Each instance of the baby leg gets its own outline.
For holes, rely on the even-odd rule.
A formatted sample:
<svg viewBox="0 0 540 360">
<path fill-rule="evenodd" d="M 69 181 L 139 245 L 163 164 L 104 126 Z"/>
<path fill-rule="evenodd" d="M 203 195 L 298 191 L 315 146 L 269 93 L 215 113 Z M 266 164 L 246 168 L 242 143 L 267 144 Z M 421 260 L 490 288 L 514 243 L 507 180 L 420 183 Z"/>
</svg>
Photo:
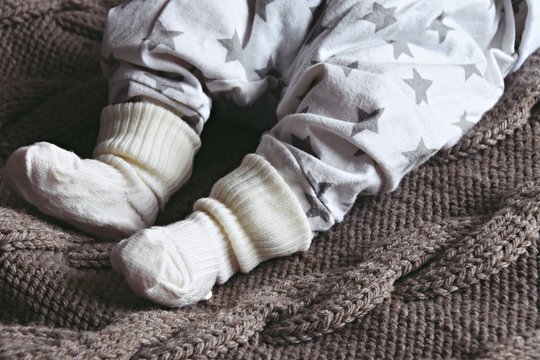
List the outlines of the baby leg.
<svg viewBox="0 0 540 360">
<path fill-rule="evenodd" d="M 309 39 L 299 52 L 291 73 L 290 83 L 278 108 L 279 123 L 263 137 L 256 152 L 271 163 L 290 186 L 305 210 L 313 232 L 325 231 L 343 218 L 358 196 L 382 193 L 394 190 L 405 174 L 426 161 L 439 150 L 454 145 L 502 95 L 504 84 L 503 79 L 515 62 L 512 32 L 500 19 L 506 15 L 490 0 L 433 2 L 413 0 L 405 1 L 330 3 L 315 28 L 320 34 Z"/>
<path fill-rule="evenodd" d="M 5 168 L 6 180 L 17 194 L 44 213 L 58 218 L 87 232 L 104 238 L 121 239 L 153 224 L 160 206 L 164 205 L 168 198 L 190 175 L 193 157 L 200 145 L 199 136 L 176 115 L 160 107 L 141 103 L 127 103 L 108 106 L 102 110 L 100 130 L 93 159 L 81 159 L 75 154 L 49 143 L 43 142 L 18 149 L 9 158 Z"/>
<path fill-rule="evenodd" d="M 122 238 L 152 224 L 159 209 L 190 174 L 193 156 L 199 147 L 199 135 L 209 115 L 213 97 L 224 95 L 243 106 L 252 102 L 272 84 L 276 85 L 276 68 L 291 62 L 311 19 L 310 3 L 275 6 L 271 2 L 213 1 L 183 2 L 162 0 L 149 2 L 128 1 L 110 11 L 102 48 L 102 62 L 105 75 L 109 81 L 109 98 L 111 105 L 103 110 L 100 133 L 93 159 L 81 160 L 74 154 L 50 144 L 42 143 L 17 150 L 9 160 L 6 169 L 6 178 L 16 192 L 43 212 L 61 219 L 90 233 L 109 238 Z M 286 36 L 280 31 L 284 28 L 292 31 Z M 261 30 L 250 32 L 251 24 Z"/>
<path fill-rule="evenodd" d="M 110 255 L 113 267 L 122 274 L 137 293 L 159 303 L 170 306 L 183 306 L 208 297 L 214 283 L 223 283 L 236 271 L 248 272 L 264 260 L 306 250 L 315 232 L 325 231 L 343 218 L 358 196 L 393 191 L 405 174 L 425 161 L 440 149 L 454 144 L 497 100 L 503 92 L 503 79 L 515 61 L 505 26 L 499 22 L 500 10 L 489 1 L 401 1 L 370 4 L 366 2 L 334 2 L 325 7 L 286 73 L 287 88 L 278 108 L 279 123 L 264 136 L 255 154 L 248 155 L 239 168 L 216 183 L 209 197 L 196 202 L 193 214 L 184 220 L 168 226 L 145 230 L 118 244 Z"/>
</svg>

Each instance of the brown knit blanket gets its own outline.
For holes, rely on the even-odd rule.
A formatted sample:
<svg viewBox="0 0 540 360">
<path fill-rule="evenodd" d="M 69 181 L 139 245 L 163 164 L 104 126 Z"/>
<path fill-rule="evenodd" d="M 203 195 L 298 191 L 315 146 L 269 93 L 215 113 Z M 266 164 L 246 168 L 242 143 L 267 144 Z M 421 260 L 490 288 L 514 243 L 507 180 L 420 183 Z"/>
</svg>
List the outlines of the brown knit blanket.
<svg viewBox="0 0 540 360">
<path fill-rule="evenodd" d="M 428 359 L 443 358 L 540 358 L 540 311 L 538 236 L 540 225 L 540 106 L 534 106 L 540 99 L 540 52 L 507 80 L 507 91 L 496 107 L 453 149 L 441 153 L 404 179 L 399 189 L 391 194 L 359 199 L 351 213 L 330 231 L 317 237 L 308 252 L 264 263 L 248 275 L 236 275 L 225 285 L 215 288 L 213 299 L 188 308 L 172 310 L 159 307 L 135 296 L 109 265 L 108 254 L 113 244 L 97 240 L 42 215 L 4 191 L 0 197 L 0 358 L 209 358 L 285 358 L 289 359 L 350 358 Z M 106 104 L 107 86 L 100 73 L 98 49 L 107 8 L 115 1 L 95 0 L 0 0 L 0 168 L 13 149 L 44 139 L 89 157 L 96 135 L 100 110 Z M 197 159 L 193 179 L 173 199 L 158 221 L 165 224 L 186 216 L 196 198 L 207 195 L 213 182 L 237 165 L 244 154 L 255 148 L 258 134 L 241 126 L 212 119 L 203 135 L 203 147 Z"/>
</svg>

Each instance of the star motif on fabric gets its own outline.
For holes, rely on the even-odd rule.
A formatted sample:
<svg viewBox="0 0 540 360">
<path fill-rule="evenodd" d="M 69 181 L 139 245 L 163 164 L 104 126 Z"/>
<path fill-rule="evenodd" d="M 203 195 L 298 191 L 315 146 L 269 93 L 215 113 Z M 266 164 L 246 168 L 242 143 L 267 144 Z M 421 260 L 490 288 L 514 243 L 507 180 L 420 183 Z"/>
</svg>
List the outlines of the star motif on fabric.
<svg viewBox="0 0 540 360">
<path fill-rule="evenodd" d="M 275 68 L 274 61 L 272 56 L 271 55 L 268 59 L 266 66 L 263 68 L 254 70 L 261 79 L 262 79 L 266 76 L 272 76 L 276 78 L 277 79 L 281 78 L 281 76 L 280 72 L 276 69 Z"/>
<path fill-rule="evenodd" d="M 227 52 L 225 61 L 226 63 L 238 60 L 241 64 L 243 61 L 243 48 L 238 35 L 236 29 L 232 37 L 227 39 L 218 39 L 221 45 L 227 49 Z"/>
<path fill-rule="evenodd" d="M 413 78 L 409 79 L 403 79 L 404 82 L 414 90 L 415 94 L 416 104 L 420 104 L 423 100 L 426 104 L 428 101 L 427 92 L 433 82 L 432 80 L 422 78 L 416 69 L 413 68 Z"/>
<path fill-rule="evenodd" d="M 359 61 L 355 61 L 345 66 L 347 67 L 342 67 L 343 72 L 344 70 L 345 77 L 348 77 L 352 70 L 360 68 L 359 67 Z"/>
<path fill-rule="evenodd" d="M 301 139 L 298 137 L 294 135 L 292 135 L 292 145 L 296 148 L 319 159 L 319 155 L 317 155 L 313 148 L 311 144 L 310 136 L 309 135 L 303 139 Z"/>
<path fill-rule="evenodd" d="M 310 206 L 310 207 L 306 213 L 307 217 L 313 218 L 316 217 L 320 217 L 322 220 L 326 222 L 330 220 L 329 215 L 325 208 L 321 205 L 317 198 L 306 193 L 304 193 L 305 196 Z"/>
<path fill-rule="evenodd" d="M 275 1 L 276 0 L 256 0 L 255 3 L 255 14 L 261 18 L 262 20 L 266 22 L 266 9 L 267 5 Z"/>
<path fill-rule="evenodd" d="M 382 29 L 387 27 L 397 22 L 397 19 L 393 16 L 397 7 L 387 8 L 383 7 L 380 3 L 374 2 L 372 12 L 360 19 L 376 24 L 375 25 L 375 33 Z"/>
<path fill-rule="evenodd" d="M 403 152 L 402 155 L 407 158 L 408 164 L 403 172 L 406 172 L 417 166 L 418 166 L 430 158 L 437 150 L 435 149 L 428 149 L 425 144 L 423 138 L 421 138 L 417 147 L 416 150 Z"/>
<path fill-rule="evenodd" d="M 150 51 L 154 50 L 157 46 L 162 45 L 170 49 L 175 50 L 174 40 L 172 39 L 184 33 L 180 31 L 175 31 L 167 30 L 159 20 L 158 20 L 155 25 L 153 30 L 150 36 L 143 40 L 147 42 L 148 50 Z"/>
<path fill-rule="evenodd" d="M 378 120 L 380 116 L 384 111 L 384 108 L 376 109 L 369 113 L 358 107 L 357 108 L 357 123 L 353 125 L 351 136 L 354 136 L 359 133 L 365 130 L 371 131 L 378 134 Z"/>
<path fill-rule="evenodd" d="M 462 67 L 465 72 L 465 81 L 467 81 L 472 75 L 476 75 L 482 78 L 483 77 L 482 74 L 477 67 L 473 64 L 465 64 L 459 66 Z"/>
<path fill-rule="evenodd" d="M 462 133 L 464 133 L 466 132 L 475 125 L 475 123 L 467 120 L 467 114 L 465 111 L 458 121 L 451 124 L 458 127 L 461 129 Z"/>
<path fill-rule="evenodd" d="M 318 188 L 317 197 L 319 197 L 323 196 L 326 191 L 334 184 L 326 182 L 320 182 L 322 183 L 318 183 Z"/>
<path fill-rule="evenodd" d="M 403 54 L 404 54 L 410 57 L 414 57 L 409 47 L 407 42 L 403 41 L 400 41 L 390 40 L 386 42 L 391 45 L 393 48 L 393 53 L 394 57 L 396 60 Z"/>
<path fill-rule="evenodd" d="M 434 20 L 433 20 L 427 29 L 430 30 L 437 31 L 439 35 L 439 43 L 441 43 L 446 39 L 448 32 L 453 30 L 455 29 L 451 27 L 446 25 L 442 22 L 444 18 L 444 11 Z"/>
</svg>

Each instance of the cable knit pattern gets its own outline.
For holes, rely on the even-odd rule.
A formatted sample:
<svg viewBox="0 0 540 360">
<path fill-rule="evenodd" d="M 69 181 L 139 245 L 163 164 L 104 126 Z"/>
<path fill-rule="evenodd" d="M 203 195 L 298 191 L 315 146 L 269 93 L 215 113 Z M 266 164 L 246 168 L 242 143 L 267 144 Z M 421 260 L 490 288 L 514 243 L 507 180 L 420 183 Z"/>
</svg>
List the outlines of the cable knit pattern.
<svg viewBox="0 0 540 360">
<path fill-rule="evenodd" d="M 540 347 L 540 303 L 538 237 L 540 226 L 540 105 L 540 53 L 531 57 L 520 71 L 507 79 L 507 90 L 495 108 L 454 148 L 444 151 L 405 178 L 397 191 L 385 195 L 359 199 L 349 214 L 329 232 L 315 237 L 309 251 L 264 263 L 245 275 L 235 275 L 225 284 L 214 288 L 212 299 L 187 308 L 167 310 L 137 297 L 109 264 L 108 256 L 114 244 L 97 240 L 51 221 L 4 192 L 0 198 L 0 358 L 122 358 L 316 359 L 320 358 L 411 359 L 455 358 L 460 359 L 537 359 Z M 4 0 L 0 9 L 0 53 L 8 55 L 0 57 L 0 167 L 14 149 L 43 139 L 69 148 L 84 157 L 90 156 L 97 134 L 100 111 L 106 103 L 106 86 L 100 75 L 97 50 L 106 10 L 113 2 L 94 0 Z M 188 215 L 195 200 L 208 195 L 213 183 L 238 165 L 245 154 L 254 150 L 259 136 L 230 122 L 212 119 L 202 135 L 203 144 L 190 181 L 172 199 L 157 222 L 168 223 Z"/>
</svg>

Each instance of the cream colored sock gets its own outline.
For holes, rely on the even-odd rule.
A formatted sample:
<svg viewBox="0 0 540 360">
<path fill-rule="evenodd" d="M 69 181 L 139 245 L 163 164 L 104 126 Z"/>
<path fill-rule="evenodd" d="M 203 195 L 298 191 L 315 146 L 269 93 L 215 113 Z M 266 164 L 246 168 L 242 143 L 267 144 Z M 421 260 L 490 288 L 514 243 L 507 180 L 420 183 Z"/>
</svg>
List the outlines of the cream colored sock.
<svg viewBox="0 0 540 360">
<path fill-rule="evenodd" d="M 113 268 L 123 274 L 128 283 L 137 294 L 160 304 L 172 307 L 185 306 L 210 297 L 212 286 L 226 282 L 237 270 L 247 273 L 260 263 L 268 259 L 308 250 L 312 237 L 307 218 L 292 191 L 277 171 L 264 159 L 258 155 L 250 154 L 244 158 L 241 166 L 217 182 L 214 186 L 209 197 L 198 200 L 194 206 L 194 212 L 185 220 L 163 227 L 155 227 L 141 231 L 116 245 L 110 257 Z"/>
<path fill-rule="evenodd" d="M 4 174 L 7 182 L 16 193 L 44 213 L 65 221 L 87 232 L 104 238 L 121 239 L 153 224 L 159 210 L 169 198 L 190 176 L 194 155 L 200 146 L 200 138 L 185 122 L 171 112 L 156 105 L 141 102 L 106 106 L 102 111 L 100 131 L 93 159 L 82 160 L 75 154 L 48 143 L 43 142 L 18 149 L 8 159 Z"/>
</svg>

